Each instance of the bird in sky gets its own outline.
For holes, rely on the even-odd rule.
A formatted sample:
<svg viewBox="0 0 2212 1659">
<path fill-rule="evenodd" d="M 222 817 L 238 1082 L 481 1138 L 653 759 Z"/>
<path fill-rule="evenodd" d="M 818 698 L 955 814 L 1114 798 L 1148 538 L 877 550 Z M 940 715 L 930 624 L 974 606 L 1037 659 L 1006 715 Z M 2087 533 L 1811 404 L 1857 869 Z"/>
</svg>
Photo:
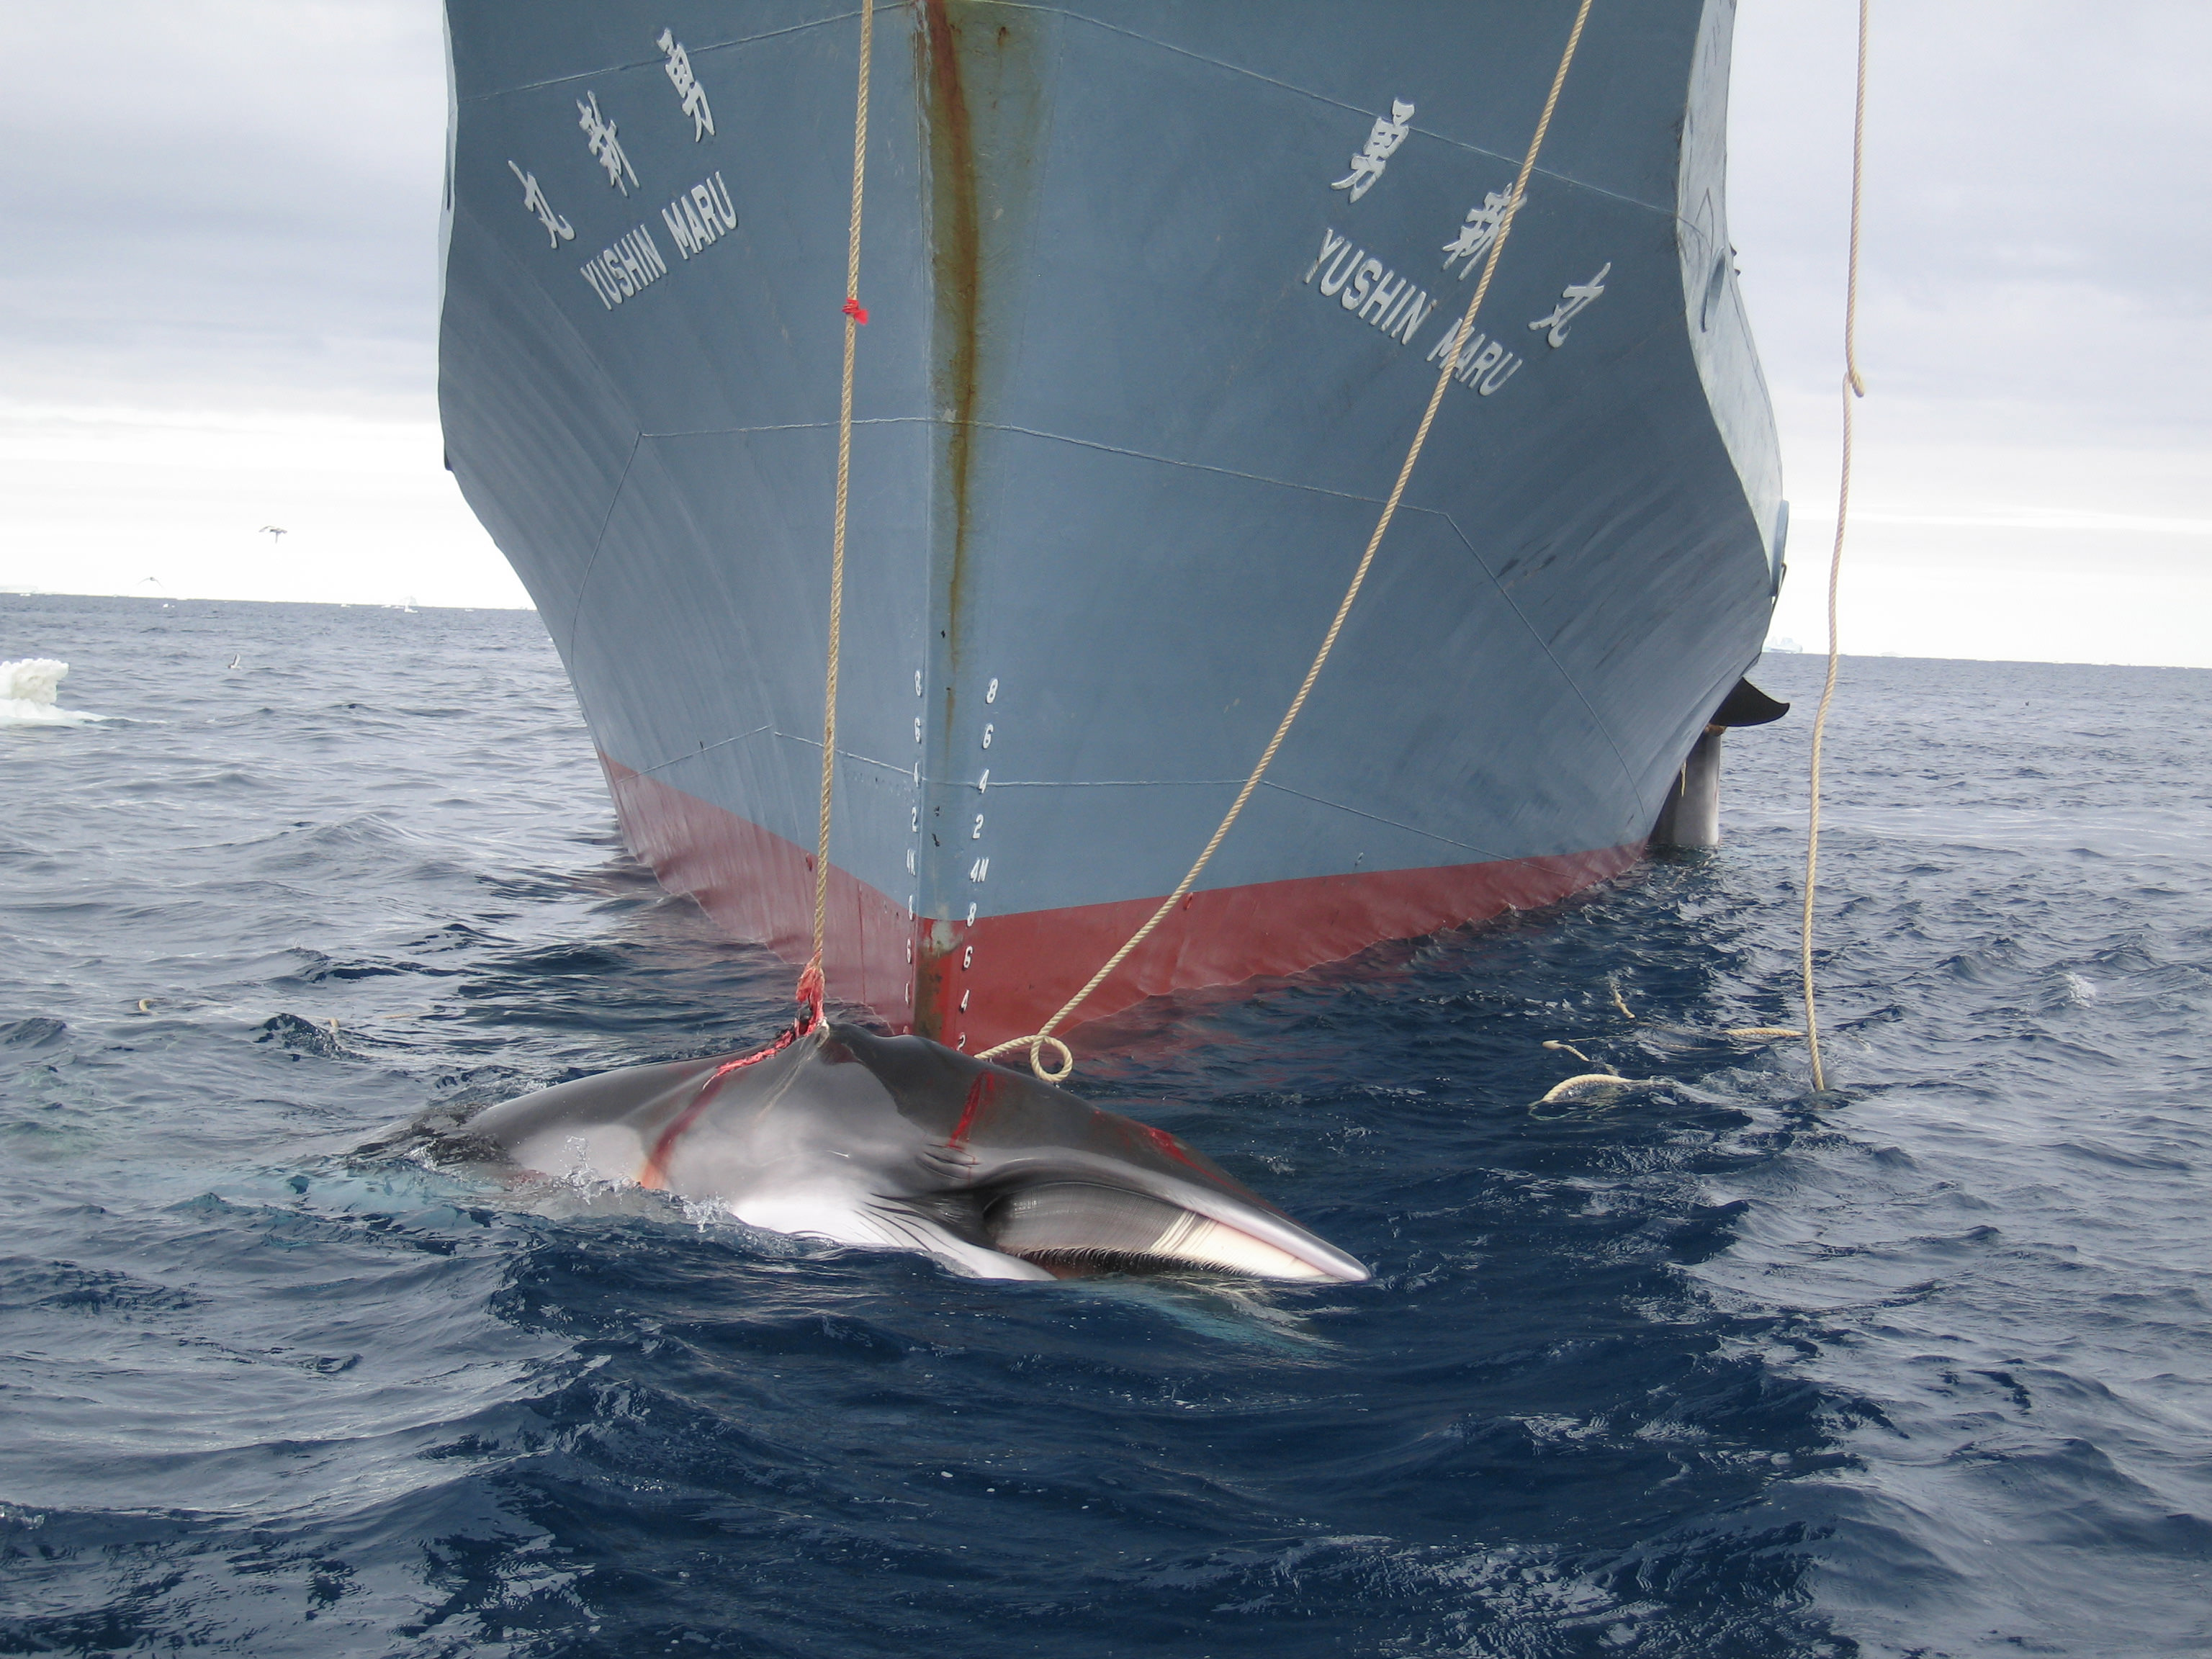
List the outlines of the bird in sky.
<svg viewBox="0 0 2212 1659">
<path fill-rule="evenodd" d="M 264 525 L 258 533 L 270 533 L 272 537 L 272 544 L 281 544 L 281 538 L 289 532 L 286 528 L 271 525 Z"/>
</svg>

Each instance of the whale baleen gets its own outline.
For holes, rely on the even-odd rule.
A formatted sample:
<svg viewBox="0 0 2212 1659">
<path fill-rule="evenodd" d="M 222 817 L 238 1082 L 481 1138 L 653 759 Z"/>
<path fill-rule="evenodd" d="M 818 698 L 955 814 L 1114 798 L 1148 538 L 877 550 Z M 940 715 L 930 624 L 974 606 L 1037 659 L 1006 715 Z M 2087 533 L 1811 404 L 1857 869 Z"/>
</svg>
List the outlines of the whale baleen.
<svg viewBox="0 0 2212 1659">
<path fill-rule="evenodd" d="M 489 1108 L 460 1127 L 457 1151 L 548 1176 L 629 1182 L 726 1208 L 748 1225 L 842 1243 L 917 1249 L 980 1278 L 1042 1279 L 1103 1269 L 1205 1268 L 1266 1279 L 1363 1280 L 1369 1270 L 1247 1189 L 1173 1135 L 1090 1104 L 1028 1074 L 978 1060 L 920 1036 L 882 1037 L 850 1024 L 821 1024 L 769 1051 L 620 1069 L 569 1082 Z"/>
</svg>

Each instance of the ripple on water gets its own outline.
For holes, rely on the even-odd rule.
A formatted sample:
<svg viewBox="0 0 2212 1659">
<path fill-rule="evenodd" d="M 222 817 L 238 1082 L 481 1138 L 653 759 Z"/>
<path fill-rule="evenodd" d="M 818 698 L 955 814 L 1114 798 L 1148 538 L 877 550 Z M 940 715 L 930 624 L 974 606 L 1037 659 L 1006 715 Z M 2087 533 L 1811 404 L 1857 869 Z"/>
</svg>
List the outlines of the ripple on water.
<svg viewBox="0 0 2212 1659">
<path fill-rule="evenodd" d="M 1250 988 L 1157 1003 L 1116 1018 L 1083 1090 L 1181 1135 L 1378 1269 L 1371 1285 L 1264 1288 L 1198 1276 L 1036 1286 L 962 1281 L 923 1260 L 782 1239 L 636 1189 L 496 1186 L 417 1164 L 404 1126 L 603 1067 L 738 1047 L 781 1017 L 790 970 L 713 933 L 620 855 L 592 750 L 532 617 L 43 599 L 5 601 L 6 652 L 70 661 L 72 693 L 117 718 L 6 744 L 0 907 L 12 971 L 0 990 L 0 1286 L 11 1433 L 0 1441 L 0 1644 L 16 1650 L 586 1655 L 966 1652 L 1468 1655 L 2188 1654 L 2212 1644 L 2203 1584 L 2212 1559 L 2205 1099 L 2212 928 L 2201 854 L 2208 675 L 1910 661 L 1851 662 L 1833 734 L 1821 959 L 1840 1105 L 1811 1109 L 1798 1050 L 1730 1031 L 1791 1024 L 1801 720 L 1732 743 L 1729 849 L 1652 865 L 1580 901 Z M 1564 1076 L 1603 1066 L 1665 1085 L 1535 1104 Z M 1771 690 L 1802 698 L 1818 663 L 1770 658 Z"/>
</svg>

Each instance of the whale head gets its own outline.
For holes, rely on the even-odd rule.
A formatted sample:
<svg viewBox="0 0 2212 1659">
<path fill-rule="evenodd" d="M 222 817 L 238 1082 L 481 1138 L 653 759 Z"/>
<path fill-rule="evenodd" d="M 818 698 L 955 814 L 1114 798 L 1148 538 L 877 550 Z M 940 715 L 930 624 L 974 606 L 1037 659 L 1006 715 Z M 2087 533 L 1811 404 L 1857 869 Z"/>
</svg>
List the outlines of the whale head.
<svg viewBox="0 0 2212 1659">
<path fill-rule="evenodd" d="M 1280 1280 L 1364 1280 L 1369 1270 L 1264 1201 L 1176 1137 L 1089 1103 L 1025 1073 L 978 1060 L 921 1037 L 880 1037 L 854 1026 L 825 1024 L 772 1051 L 614 1070 L 511 1100 L 480 1113 L 461 1132 L 469 1151 L 520 1171 L 635 1183 L 723 1207 L 750 1225 L 842 1243 L 919 1249 L 977 1277 L 1042 1279 L 1099 1271 L 1194 1267 Z"/>
</svg>

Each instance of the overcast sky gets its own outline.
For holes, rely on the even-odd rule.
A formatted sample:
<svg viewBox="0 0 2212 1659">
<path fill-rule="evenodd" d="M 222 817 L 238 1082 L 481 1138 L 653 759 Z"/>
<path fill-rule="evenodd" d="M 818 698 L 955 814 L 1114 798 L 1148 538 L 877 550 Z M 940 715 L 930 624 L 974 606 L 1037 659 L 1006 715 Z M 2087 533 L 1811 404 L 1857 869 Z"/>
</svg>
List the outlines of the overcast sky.
<svg viewBox="0 0 2212 1659">
<path fill-rule="evenodd" d="M 446 97 L 435 0 L 14 0 L 0 11 L 0 58 L 15 69 L 0 119 L 9 155 L 0 192 L 11 257 L 0 269 L 0 589 L 490 605 L 527 603 L 441 470 L 434 413 L 435 243 Z M 2199 0 L 1876 0 L 1860 358 L 1868 379 L 1844 583 L 1847 651 L 2212 666 L 2212 459 L 2204 388 L 2212 353 L 2205 295 L 2212 9 Z M 1854 0 L 1741 0 L 1732 120 L 1731 229 L 1782 429 L 1795 530 L 1776 636 L 1816 647 L 1835 489 Z"/>
</svg>

